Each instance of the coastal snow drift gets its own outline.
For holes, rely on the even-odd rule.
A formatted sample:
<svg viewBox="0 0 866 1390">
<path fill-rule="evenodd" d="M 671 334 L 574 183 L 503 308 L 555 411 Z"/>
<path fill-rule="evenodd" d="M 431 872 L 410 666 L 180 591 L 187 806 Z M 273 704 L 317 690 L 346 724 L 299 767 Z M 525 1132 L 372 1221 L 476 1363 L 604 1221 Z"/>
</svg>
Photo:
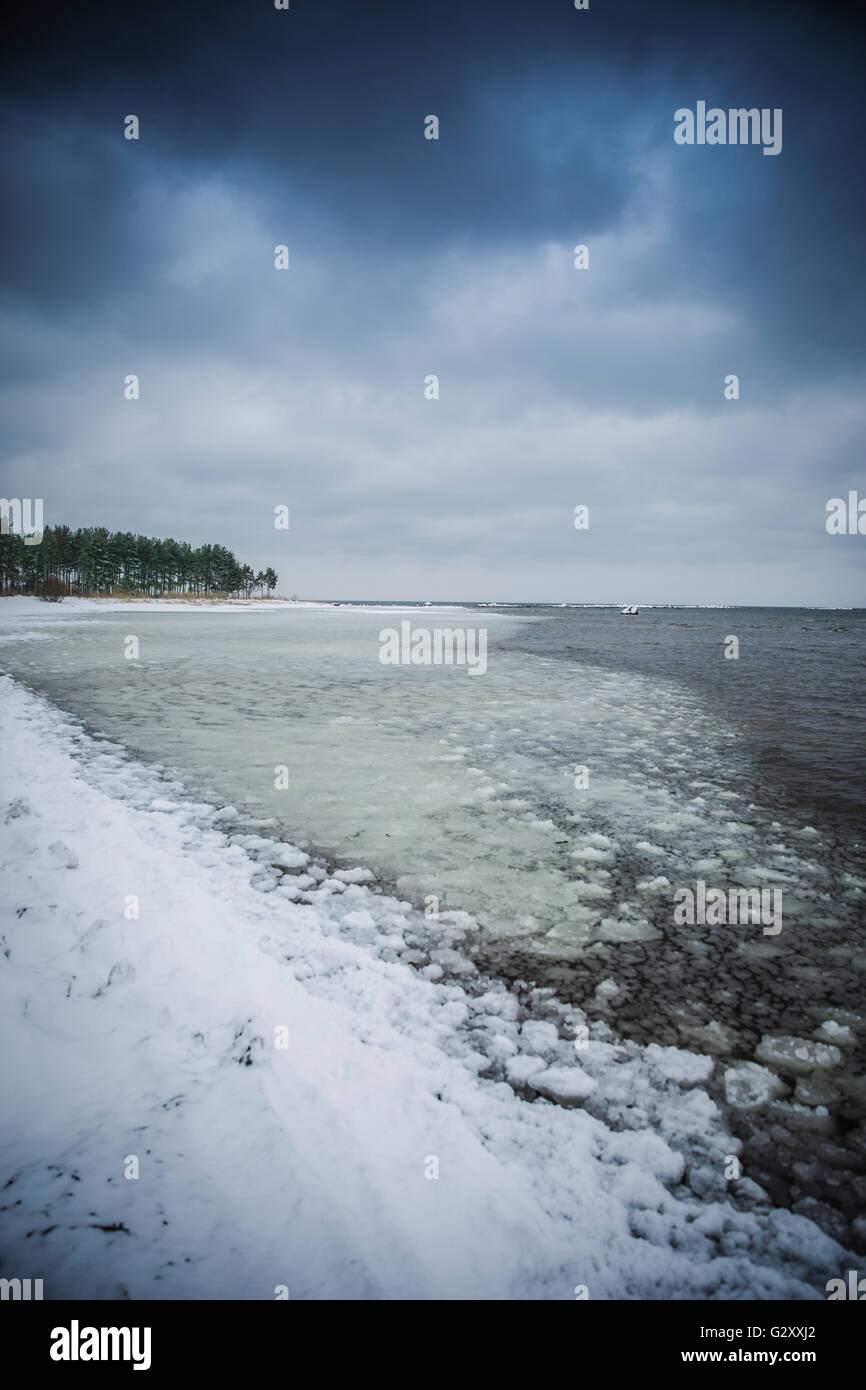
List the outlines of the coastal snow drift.
<svg viewBox="0 0 866 1390">
<path fill-rule="evenodd" d="M 735 1205 L 723 1175 L 727 1157 L 740 1149 L 704 1088 L 712 1060 L 672 1048 L 620 1043 L 602 1024 L 590 1026 L 588 1047 L 574 1047 L 581 1014 L 534 990 L 523 999 L 481 976 L 460 951 L 467 914 L 451 913 L 437 924 L 377 889 L 363 866 L 334 875 L 225 807 L 207 806 L 4 676 L 0 681 L 4 787 L 0 799 L 0 1028 L 5 1069 L 0 1167 L 3 1276 L 43 1278 L 45 1297 L 271 1299 L 284 1287 L 291 1298 L 573 1299 L 578 1288 L 597 1298 L 823 1298 L 826 1280 L 846 1267 L 846 1252 L 810 1221 L 774 1207 L 760 1188 L 742 1178 Z"/>
</svg>

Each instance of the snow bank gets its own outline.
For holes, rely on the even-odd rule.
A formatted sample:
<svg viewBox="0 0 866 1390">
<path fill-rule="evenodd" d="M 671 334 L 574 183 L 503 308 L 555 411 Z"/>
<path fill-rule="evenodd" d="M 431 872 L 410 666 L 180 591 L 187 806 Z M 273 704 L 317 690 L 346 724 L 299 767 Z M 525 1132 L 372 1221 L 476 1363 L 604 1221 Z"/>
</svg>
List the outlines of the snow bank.
<svg viewBox="0 0 866 1390">
<path fill-rule="evenodd" d="M 59 618 L 84 613 L 144 611 L 166 612 L 219 611 L 271 611 L 275 610 L 356 611 L 394 614 L 407 613 L 468 612 L 467 605 L 441 603 L 437 604 L 371 605 L 329 600 L 307 600 L 278 598 L 208 598 L 192 596 L 186 598 L 128 597 L 79 597 L 71 595 L 56 603 L 49 603 L 35 596 L 0 596 L 0 606 L 4 619 L 23 617 Z M 497 618 L 499 614 L 485 614 L 485 618 Z"/>
<path fill-rule="evenodd" d="M 4 1232 L 2 1275 L 44 1278 L 46 1298 L 270 1298 L 284 1285 L 292 1298 L 570 1298 L 581 1283 L 593 1298 L 823 1298 L 826 1279 L 845 1266 L 846 1252 L 808 1220 L 773 1208 L 755 1184 L 744 1186 L 738 1210 L 723 1176 L 727 1155 L 739 1151 L 702 1084 L 712 1060 L 615 1041 L 602 1023 L 577 1048 L 574 1030 L 587 1021 L 538 990 L 519 1000 L 460 954 L 469 918 L 456 912 L 433 924 L 348 870 L 330 878 L 304 854 L 239 825 L 235 810 L 201 804 L 4 677 L 0 681 L 4 787 L 0 808 L 0 1047 L 13 1064 L 4 1084 L 0 1171 Z"/>
</svg>

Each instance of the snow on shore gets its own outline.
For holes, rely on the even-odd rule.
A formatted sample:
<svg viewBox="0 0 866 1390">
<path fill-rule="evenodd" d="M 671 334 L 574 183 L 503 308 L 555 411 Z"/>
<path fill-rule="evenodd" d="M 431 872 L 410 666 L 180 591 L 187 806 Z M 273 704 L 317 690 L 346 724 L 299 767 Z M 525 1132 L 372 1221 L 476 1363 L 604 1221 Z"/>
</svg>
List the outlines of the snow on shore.
<svg viewBox="0 0 866 1390">
<path fill-rule="evenodd" d="M 825 1298 L 825 1281 L 847 1267 L 845 1251 L 806 1219 L 775 1209 L 747 1177 L 740 1181 L 741 1211 L 732 1206 L 723 1176 L 726 1156 L 738 1150 L 703 1088 L 712 1061 L 670 1048 L 618 1044 L 600 1024 L 580 1052 L 571 1040 L 582 1017 L 537 993 L 530 1011 L 502 986 L 481 980 L 460 948 L 472 919 L 455 912 L 434 923 L 372 888 L 364 871 L 327 875 L 301 852 L 239 825 L 238 813 L 198 803 L 112 745 L 91 738 L 48 703 L 3 676 L 0 681 L 4 781 L 0 807 L 0 1035 L 6 1063 L 0 1165 L 3 1276 L 44 1277 L 46 1298 L 271 1298 L 282 1284 L 293 1298 L 572 1298 L 579 1284 L 594 1298 Z M 127 919 L 132 894 L 140 901 L 140 918 Z"/>
<path fill-rule="evenodd" d="M 367 605 L 348 602 L 271 598 L 262 598 L 134 597 L 66 597 L 57 603 L 49 603 L 35 596 L 0 596 L 0 614 L 3 620 L 38 617 L 56 620 L 73 615 L 115 612 L 131 612 L 252 611 L 261 612 L 278 610 L 349 611 L 392 613 L 467 612 L 465 605 L 443 604 Z"/>
</svg>

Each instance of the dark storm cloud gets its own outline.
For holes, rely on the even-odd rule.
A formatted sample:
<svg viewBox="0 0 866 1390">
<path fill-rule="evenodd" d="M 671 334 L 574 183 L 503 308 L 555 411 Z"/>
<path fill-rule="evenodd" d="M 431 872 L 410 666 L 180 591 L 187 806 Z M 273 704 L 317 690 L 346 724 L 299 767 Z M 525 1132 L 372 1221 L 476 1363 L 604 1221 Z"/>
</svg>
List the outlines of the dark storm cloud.
<svg viewBox="0 0 866 1390">
<path fill-rule="evenodd" d="M 157 163 L 169 191 L 215 169 L 268 201 L 274 223 L 295 228 L 310 202 L 317 210 L 316 240 L 333 254 L 421 256 L 451 240 L 473 245 L 518 245 L 539 237 L 589 237 L 621 217 L 635 178 L 628 149 L 660 150 L 675 168 L 675 211 L 665 252 L 629 291 L 652 296 L 657 282 L 684 296 L 717 298 L 749 308 L 765 348 L 791 355 L 799 368 L 816 370 L 862 351 L 863 270 L 856 250 L 863 198 L 856 176 L 864 134 L 858 64 L 843 27 L 806 7 L 608 4 L 580 16 L 560 0 L 537 4 L 297 5 L 284 16 L 266 5 L 198 4 L 177 9 L 79 6 L 62 9 L 11 46 L 6 92 L 10 109 L 3 187 L 16 213 L 0 270 L 43 306 L 125 292 L 146 279 L 161 250 L 160 223 L 136 206 L 136 181 Z M 702 95 L 718 103 L 784 107 L 786 147 L 778 161 L 745 157 L 742 149 L 672 149 L 672 109 Z M 118 142 L 119 120 L 129 110 L 142 115 L 144 141 L 133 151 Z M 418 158 L 420 119 L 435 109 L 444 137 Z"/>
<path fill-rule="evenodd" d="M 573 577 L 572 505 L 591 496 L 600 531 L 584 538 L 582 572 L 607 585 L 628 567 L 680 592 L 709 564 L 720 568 L 707 584 L 746 584 L 756 552 L 771 567 L 778 602 L 817 530 L 816 576 L 850 602 L 852 555 L 824 546 L 822 501 L 862 477 L 862 420 L 856 409 L 863 360 L 859 68 L 847 25 L 805 6 L 593 3 L 579 15 L 569 3 L 303 4 L 281 14 L 263 3 L 88 7 L 26 13 L 5 54 L 3 176 L 8 208 L 0 268 L 8 468 L 32 468 L 52 517 L 226 541 L 285 571 L 268 530 L 274 503 L 290 500 L 298 517 L 291 553 L 318 592 L 386 593 L 385 579 L 414 591 L 425 565 L 449 582 L 422 586 L 445 596 L 499 589 L 501 597 L 552 596 Z M 703 98 L 711 104 L 784 108 L 784 151 L 674 146 L 673 111 Z M 130 407 L 117 385 L 132 370 L 142 375 L 142 400 Z M 738 372 L 744 395 L 736 407 L 722 401 L 721 380 Z M 141 116 L 142 140 L 123 141 L 120 122 L 128 112 Z M 441 375 L 442 400 L 425 402 L 420 384 L 430 371 Z M 591 273 L 572 269 L 571 247 L 591 244 Z M 273 246 L 291 245 L 292 272 L 274 273 Z M 426 114 L 439 115 L 441 140 L 422 139 Z"/>
</svg>

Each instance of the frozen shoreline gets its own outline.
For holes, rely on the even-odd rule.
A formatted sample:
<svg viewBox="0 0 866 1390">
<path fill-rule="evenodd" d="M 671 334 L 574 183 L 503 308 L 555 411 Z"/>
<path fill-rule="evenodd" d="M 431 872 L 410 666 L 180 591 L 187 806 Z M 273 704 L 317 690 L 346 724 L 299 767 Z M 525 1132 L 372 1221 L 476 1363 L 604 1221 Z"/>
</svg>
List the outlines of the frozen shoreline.
<svg viewBox="0 0 866 1390">
<path fill-rule="evenodd" d="M 4 676 L 0 684 L 6 777 L 0 824 L 4 874 L 0 976 L 4 1054 L 15 1059 L 14 1084 L 7 1082 L 0 1185 L 5 1187 L 3 1276 L 44 1277 L 46 1297 L 272 1298 L 279 1284 L 299 1298 L 571 1298 L 585 1284 L 591 1298 L 823 1298 L 825 1281 L 848 1266 L 844 1250 L 808 1220 L 777 1209 L 745 1178 L 737 1189 L 751 1210 L 733 1208 L 721 1176 L 726 1156 L 739 1151 L 702 1086 L 712 1061 L 675 1049 L 619 1044 L 596 1027 L 579 1054 L 569 1040 L 583 1016 L 538 997 L 529 1014 L 504 987 L 479 981 L 459 948 L 471 919 L 457 912 L 431 927 L 407 905 L 371 890 L 364 872 L 328 878 L 302 854 L 261 834 L 233 834 L 236 813 L 197 802 Z M 137 1181 L 123 1178 L 131 1154 L 140 1162 Z M 139 920 L 124 917 L 131 894 L 140 900 Z M 288 1028 L 288 1049 L 274 1045 L 279 1027 Z"/>
<path fill-rule="evenodd" d="M 34 596 L 4 595 L 0 597 L 0 614 L 5 618 L 59 617 L 89 613 L 128 612 L 210 612 L 251 611 L 270 612 L 284 610 L 325 612 L 410 613 L 461 612 L 468 611 L 465 604 L 437 604 L 363 605 L 350 602 L 283 599 L 279 598 L 224 599 L 191 597 L 185 599 L 132 597 L 126 598 L 67 596 L 61 602 L 51 603 Z M 495 618 L 498 614 L 484 614 Z"/>
</svg>

